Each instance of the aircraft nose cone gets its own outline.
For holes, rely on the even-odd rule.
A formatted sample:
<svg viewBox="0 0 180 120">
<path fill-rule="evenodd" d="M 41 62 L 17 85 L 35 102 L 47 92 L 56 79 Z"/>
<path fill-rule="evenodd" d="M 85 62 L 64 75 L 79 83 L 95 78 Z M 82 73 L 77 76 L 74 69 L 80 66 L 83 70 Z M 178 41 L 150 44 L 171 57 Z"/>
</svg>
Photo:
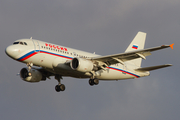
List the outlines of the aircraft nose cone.
<svg viewBox="0 0 180 120">
<path fill-rule="evenodd" d="M 13 46 L 8 46 L 5 50 L 5 52 L 9 57 L 14 58 L 17 56 L 19 50 Z"/>
<path fill-rule="evenodd" d="M 12 51 L 9 45 L 5 50 L 5 53 L 9 56 L 12 52 Z"/>
</svg>

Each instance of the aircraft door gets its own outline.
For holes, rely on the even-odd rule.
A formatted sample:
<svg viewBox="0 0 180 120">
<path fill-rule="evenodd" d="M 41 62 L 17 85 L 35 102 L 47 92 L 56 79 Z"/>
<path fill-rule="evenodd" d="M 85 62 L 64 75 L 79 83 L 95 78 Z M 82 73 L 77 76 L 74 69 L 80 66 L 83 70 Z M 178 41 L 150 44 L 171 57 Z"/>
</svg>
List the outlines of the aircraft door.
<svg viewBox="0 0 180 120">
<path fill-rule="evenodd" d="M 40 46 L 38 40 L 32 40 L 32 41 L 34 45 L 34 50 L 35 52 L 39 52 L 40 50 Z"/>
</svg>

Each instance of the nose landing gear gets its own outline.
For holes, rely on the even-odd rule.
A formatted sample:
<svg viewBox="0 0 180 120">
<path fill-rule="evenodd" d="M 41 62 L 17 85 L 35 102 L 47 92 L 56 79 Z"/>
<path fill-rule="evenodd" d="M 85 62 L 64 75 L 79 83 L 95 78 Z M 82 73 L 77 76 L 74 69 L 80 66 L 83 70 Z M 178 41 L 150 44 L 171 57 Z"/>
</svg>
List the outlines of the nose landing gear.
<svg viewBox="0 0 180 120">
<path fill-rule="evenodd" d="M 66 90 L 65 89 L 65 85 L 60 83 L 62 82 L 61 81 L 62 77 L 59 75 L 55 75 L 55 79 L 58 81 L 58 85 L 55 86 L 55 90 L 58 92 Z"/>
<path fill-rule="evenodd" d="M 95 78 L 96 79 L 89 79 L 89 84 L 90 86 L 97 85 L 99 84 L 99 80 Z"/>
<path fill-rule="evenodd" d="M 33 63 L 29 62 L 31 63 L 28 63 L 26 64 L 28 68 L 28 75 L 31 76 L 31 72 L 30 72 L 33 65 Z"/>
<path fill-rule="evenodd" d="M 65 85 L 63 84 L 59 85 L 57 85 L 55 86 L 55 90 L 58 92 L 66 90 L 65 89 Z"/>
</svg>

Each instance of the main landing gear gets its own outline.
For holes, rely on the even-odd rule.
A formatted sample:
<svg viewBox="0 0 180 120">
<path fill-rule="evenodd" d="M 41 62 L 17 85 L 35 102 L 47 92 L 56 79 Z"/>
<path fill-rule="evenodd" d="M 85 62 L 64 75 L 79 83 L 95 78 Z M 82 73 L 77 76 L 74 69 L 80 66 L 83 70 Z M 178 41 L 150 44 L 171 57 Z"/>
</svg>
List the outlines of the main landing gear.
<svg viewBox="0 0 180 120">
<path fill-rule="evenodd" d="M 89 84 L 90 86 L 97 85 L 99 84 L 99 80 L 96 78 L 95 77 L 95 73 L 96 72 L 92 71 L 90 72 L 92 76 L 91 77 L 89 80 Z"/>
<path fill-rule="evenodd" d="M 65 85 L 60 83 L 62 82 L 61 81 L 62 77 L 60 75 L 56 75 L 55 78 L 58 82 L 58 85 L 55 86 L 55 90 L 58 92 L 66 90 L 65 89 Z"/>
<path fill-rule="evenodd" d="M 65 90 L 65 86 L 66 85 L 62 84 L 61 83 L 62 76 L 58 75 L 55 75 L 55 79 L 58 81 L 58 85 L 55 86 L 55 90 L 58 92 L 63 91 Z M 90 86 L 97 85 L 99 84 L 99 80 L 96 78 L 93 79 L 92 77 L 90 80 L 89 78 L 89 84 Z"/>
</svg>

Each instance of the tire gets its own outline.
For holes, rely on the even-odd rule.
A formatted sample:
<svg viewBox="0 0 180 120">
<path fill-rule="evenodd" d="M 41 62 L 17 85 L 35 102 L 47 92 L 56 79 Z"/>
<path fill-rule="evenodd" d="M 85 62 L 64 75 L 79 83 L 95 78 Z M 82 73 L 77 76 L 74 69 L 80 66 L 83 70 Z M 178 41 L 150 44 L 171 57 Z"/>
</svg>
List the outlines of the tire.
<svg viewBox="0 0 180 120">
<path fill-rule="evenodd" d="M 63 84 L 60 85 L 60 90 L 63 91 L 65 90 L 65 85 Z"/>
<path fill-rule="evenodd" d="M 94 85 L 94 83 L 93 79 L 89 79 L 89 85 L 92 86 Z"/>
<path fill-rule="evenodd" d="M 99 84 L 99 80 L 98 79 L 94 79 L 93 81 L 95 85 L 98 85 Z"/>
<path fill-rule="evenodd" d="M 60 92 L 61 91 L 60 86 L 61 85 L 56 85 L 55 88 L 56 92 Z"/>
</svg>

